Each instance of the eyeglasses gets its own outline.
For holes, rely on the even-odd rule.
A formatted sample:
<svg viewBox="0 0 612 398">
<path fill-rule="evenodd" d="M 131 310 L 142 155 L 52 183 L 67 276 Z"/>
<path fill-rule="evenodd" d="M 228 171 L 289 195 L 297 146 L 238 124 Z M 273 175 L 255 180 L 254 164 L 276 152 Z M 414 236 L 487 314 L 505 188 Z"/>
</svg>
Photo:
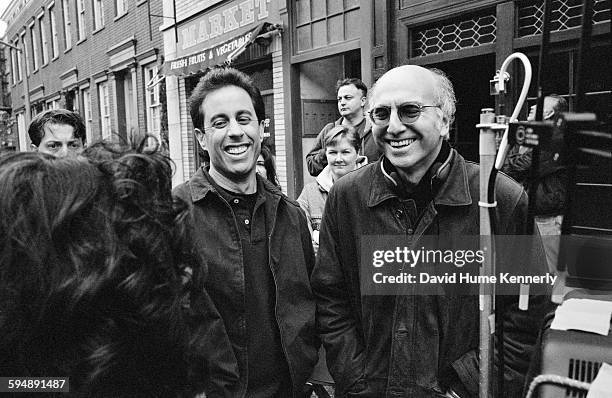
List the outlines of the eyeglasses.
<svg viewBox="0 0 612 398">
<path fill-rule="evenodd" d="M 416 122 L 425 108 L 432 107 L 438 108 L 441 106 L 435 105 L 421 105 L 417 103 L 405 103 L 397 106 L 397 113 L 400 121 L 405 124 L 412 124 Z M 373 123 L 383 127 L 389 124 L 391 113 L 391 107 L 387 106 L 378 106 L 368 112 Z"/>
</svg>

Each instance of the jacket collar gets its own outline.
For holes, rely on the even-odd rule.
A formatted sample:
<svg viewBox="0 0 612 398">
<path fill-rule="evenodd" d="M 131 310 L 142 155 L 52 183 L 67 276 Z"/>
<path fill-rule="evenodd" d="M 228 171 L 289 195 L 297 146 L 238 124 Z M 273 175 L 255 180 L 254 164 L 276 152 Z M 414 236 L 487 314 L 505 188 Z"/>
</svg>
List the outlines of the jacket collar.
<svg viewBox="0 0 612 398">
<path fill-rule="evenodd" d="M 194 203 L 206 197 L 211 192 L 217 195 L 219 194 L 212 182 L 212 178 L 206 169 L 202 165 L 190 179 L 189 184 L 191 198 Z M 265 191 L 280 197 L 281 193 L 280 189 L 268 181 L 257 173 L 257 190 L 262 193 Z"/>
<path fill-rule="evenodd" d="M 360 139 L 362 139 L 370 132 L 372 128 L 371 123 L 367 116 L 365 115 L 364 114 L 364 118 L 360 124 L 358 124 L 356 128 L 359 135 Z M 334 122 L 334 126 L 338 126 L 343 124 L 342 123 L 345 117 L 341 117 Z"/>
<path fill-rule="evenodd" d="M 319 189 L 325 192 L 329 192 L 333 184 L 333 180 L 330 166 L 329 165 L 329 164 L 325 166 L 325 167 L 321 172 L 316 178 L 316 181 L 319 187 Z"/>
<path fill-rule="evenodd" d="M 435 205 L 458 206 L 470 205 L 472 201 L 470 193 L 465 160 L 457 151 L 451 148 L 448 159 L 450 167 L 447 175 L 441 178 L 437 176 L 436 170 L 430 170 L 424 178 L 431 178 L 432 185 L 437 184 L 434 200 Z M 374 207 L 391 198 L 397 198 L 396 187 L 389 178 L 387 173 L 383 167 L 384 156 L 370 167 L 370 196 L 367 203 L 368 207 Z"/>
</svg>

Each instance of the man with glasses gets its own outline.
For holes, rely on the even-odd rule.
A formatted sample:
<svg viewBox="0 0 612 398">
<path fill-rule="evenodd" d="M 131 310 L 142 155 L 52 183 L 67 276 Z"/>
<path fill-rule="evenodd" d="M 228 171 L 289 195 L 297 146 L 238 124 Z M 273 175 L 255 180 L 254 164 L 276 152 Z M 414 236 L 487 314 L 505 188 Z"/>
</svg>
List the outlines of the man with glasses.
<svg viewBox="0 0 612 398">
<path fill-rule="evenodd" d="M 289 200 L 280 189 L 255 172 L 263 137 L 265 110 L 260 92 L 247 75 L 233 68 L 215 68 L 207 73 L 196 86 L 190 99 L 190 111 L 197 139 L 210 156 L 210 168 L 200 168 L 189 181 L 175 189 L 175 194 L 190 204 L 196 247 L 208 265 L 209 276 L 205 287 L 217 307 L 226 327 L 238 364 L 240 380 L 236 391 L 227 390 L 227 397 L 291 397 L 300 396 L 317 360 L 318 342 L 315 326 L 315 304 L 309 281 L 314 262 L 314 255 L 306 218 L 296 201 Z"/>
<path fill-rule="evenodd" d="M 360 148 L 359 155 L 365 155 L 368 162 L 375 162 L 380 156 L 380 152 L 372 137 L 370 122 L 365 117 L 364 112 L 364 108 L 366 104 L 367 87 L 360 79 L 354 78 L 339 79 L 336 85 L 338 110 L 340 114 L 340 118 L 335 121 L 324 126 L 317 136 L 314 146 L 306 156 L 306 161 L 309 173 L 313 176 L 318 176 L 327 164 L 324 141 L 327 134 L 333 127 L 340 125 L 355 129 L 359 135 L 360 141 Z"/>
<path fill-rule="evenodd" d="M 335 183 L 327 200 L 321 227 L 319 253 L 311 281 L 317 300 L 317 323 L 327 354 L 327 362 L 339 396 L 372 397 L 472 397 L 478 395 L 478 357 L 479 323 L 478 296 L 468 295 L 451 297 L 408 294 L 394 295 L 391 288 L 386 295 L 363 295 L 362 286 L 373 281 L 360 273 L 361 261 L 368 262 L 359 245 L 374 236 L 398 235 L 417 240 L 426 236 L 447 236 L 479 235 L 479 170 L 477 165 L 467 161 L 446 142 L 455 112 L 455 96 L 451 82 L 441 71 L 408 65 L 392 69 L 381 77 L 371 91 L 369 116 L 373 126 L 373 136 L 384 156 L 376 162 L 350 173 Z M 530 311 L 519 312 L 515 301 L 506 306 L 504 343 L 509 347 L 505 353 L 506 397 L 520 396 L 523 375 L 527 371 L 530 350 L 538 332 L 533 320 L 543 314 Z M 513 234 L 524 230 L 528 198 L 521 186 L 503 174 L 497 178 L 497 217 L 500 234 Z"/>
</svg>

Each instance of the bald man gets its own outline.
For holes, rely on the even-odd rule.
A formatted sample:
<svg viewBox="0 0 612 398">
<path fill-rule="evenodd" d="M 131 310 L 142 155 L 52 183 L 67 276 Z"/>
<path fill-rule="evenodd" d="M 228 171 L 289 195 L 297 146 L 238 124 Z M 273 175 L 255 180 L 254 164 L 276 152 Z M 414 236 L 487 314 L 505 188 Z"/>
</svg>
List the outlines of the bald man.
<svg viewBox="0 0 612 398">
<path fill-rule="evenodd" d="M 371 295 L 362 295 L 361 286 L 372 281 L 361 280 L 360 255 L 364 237 L 395 235 L 405 237 L 479 235 L 479 166 L 466 160 L 446 142 L 455 112 L 455 96 L 451 82 L 441 71 L 408 65 L 390 70 L 381 77 L 371 91 L 369 116 L 375 141 L 383 154 L 381 159 L 347 175 L 335 183 L 327 200 L 321 229 L 319 253 L 311 281 L 317 300 L 317 324 L 327 352 L 327 362 L 336 384 L 336 396 L 367 397 L 471 397 L 478 395 L 478 355 L 479 323 L 478 296 Z M 505 356 L 506 396 L 519 396 L 537 331 L 534 321 L 542 313 L 518 312 L 516 302 L 507 302 L 504 341 L 509 349 Z M 525 230 L 527 198 L 522 186 L 503 174 L 497 178 L 497 217 L 500 234 L 515 234 Z"/>
</svg>

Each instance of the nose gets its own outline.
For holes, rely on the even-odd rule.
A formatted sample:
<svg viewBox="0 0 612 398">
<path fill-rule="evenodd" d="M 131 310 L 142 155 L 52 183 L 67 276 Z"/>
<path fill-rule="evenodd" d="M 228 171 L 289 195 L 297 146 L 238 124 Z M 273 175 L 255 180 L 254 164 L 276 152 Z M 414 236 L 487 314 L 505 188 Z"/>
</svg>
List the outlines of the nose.
<svg viewBox="0 0 612 398">
<path fill-rule="evenodd" d="M 234 119 L 229 120 L 228 128 L 228 135 L 233 136 L 240 136 L 244 134 L 244 130 L 243 132 L 241 125 Z"/>
<path fill-rule="evenodd" d="M 62 145 L 60 149 L 56 152 L 56 157 L 66 157 L 70 155 L 71 153 L 65 145 Z"/>
<path fill-rule="evenodd" d="M 390 133 L 398 133 L 403 131 L 407 128 L 406 127 L 401 121 L 398 116 L 397 109 L 391 109 L 388 127 L 387 126 L 387 131 Z"/>
</svg>

